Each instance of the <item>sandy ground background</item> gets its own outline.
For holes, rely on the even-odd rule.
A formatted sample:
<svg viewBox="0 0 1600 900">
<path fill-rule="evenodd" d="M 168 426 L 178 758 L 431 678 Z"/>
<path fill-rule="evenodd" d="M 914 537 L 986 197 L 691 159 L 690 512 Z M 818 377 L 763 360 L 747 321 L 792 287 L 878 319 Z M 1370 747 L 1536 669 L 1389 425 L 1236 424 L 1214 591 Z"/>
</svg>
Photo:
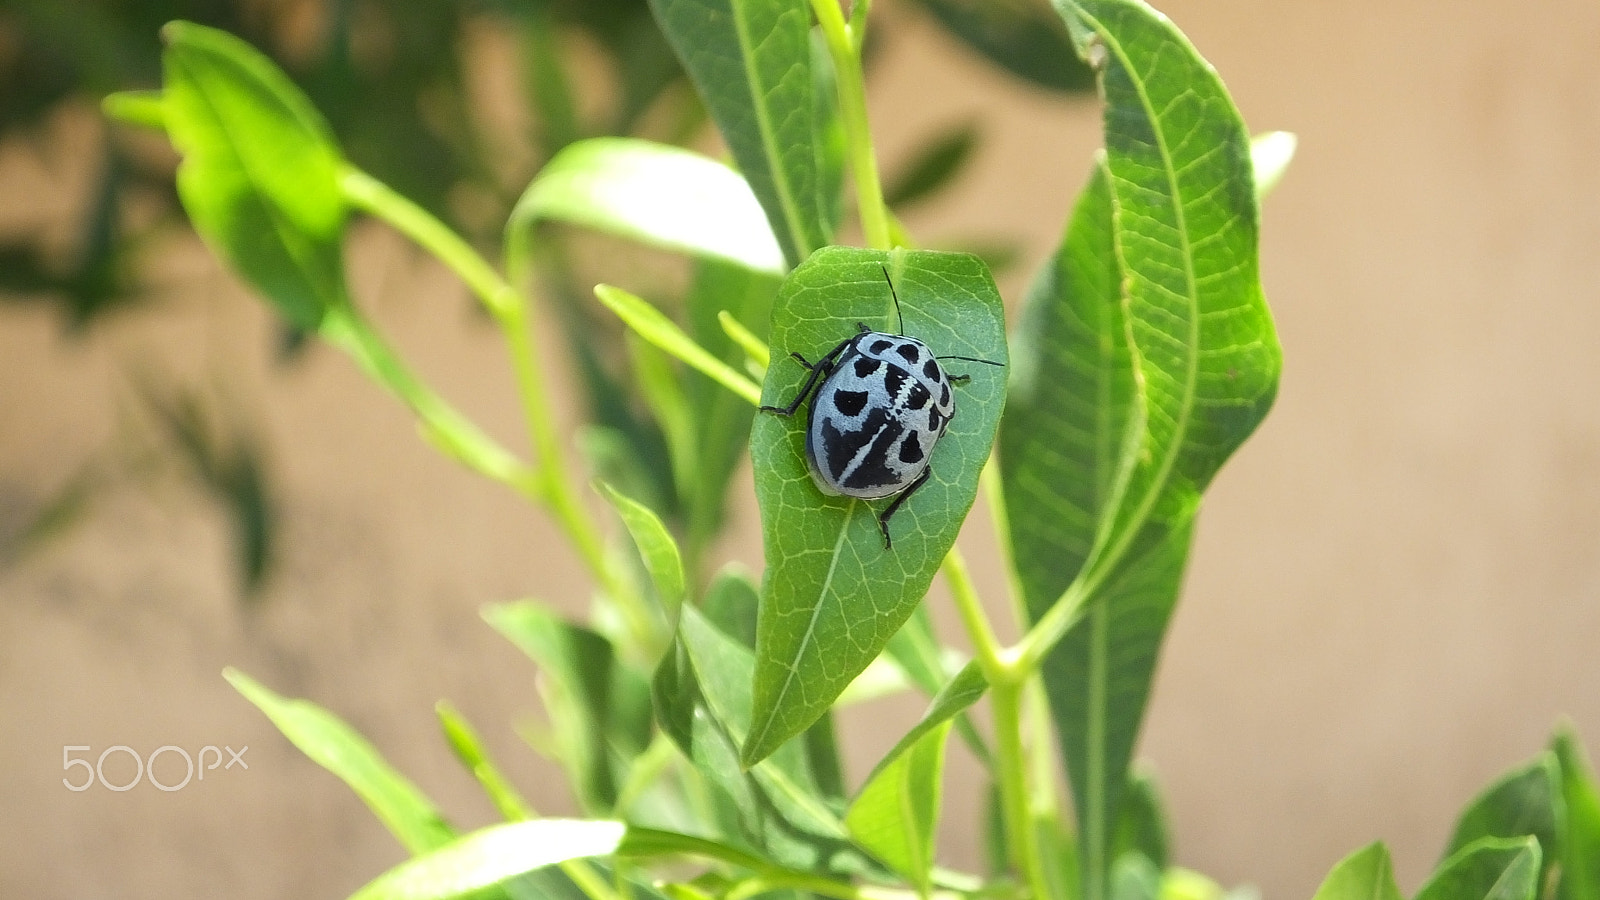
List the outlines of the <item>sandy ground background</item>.
<svg viewBox="0 0 1600 900">
<path fill-rule="evenodd" d="M 1374 838 L 1391 843 L 1403 889 L 1413 891 L 1443 847 L 1457 811 L 1489 778 L 1534 754 L 1563 715 L 1600 747 L 1600 34 L 1600 7 L 1586 0 L 1538 0 L 1515 9 L 1481 0 L 1308 3 L 1168 1 L 1162 5 L 1223 74 L 1252 129 L 1298 132 L 1301 153 L 1264 210 L 1263 273 L 1287 360 L 1278 407 L 1211 489 L 1140 748 L 1167 791 L 1178 863 L 1260 888 L 1269 900 L 1308 897 L 1336 859 Z M 492 750 L 542 810 L 571 808 L 557 772 L 522 746 L 509 724 L 536 709 L 532 666 L 477 619 L 481 603 L 532 595 L 579 610 L 587 584 L 538 514 L 438 457 L 417 439 L 405 415 L 332 352 L 288 370 L 270 365 L 266 315 L 206 254 L 178 246 L 159 266 L 163 305 L 66 341 L 52 315 L 29 307 L 0 307 L 0 502 L 37 499 L 115 437 L 129 405 L 128 374 L 143 368 L 216 386 L 250 413 L 270 447 L 284 502 L 285 553 L 278 579 L 257 610 L 242 612 L 233 593 L 224 519 L 177 480 L 109 495 L 71 537 L 0 572 L 0 891 L 5 897 L 342 897 L 403 855 L 355 797 L 297 753 L 218 677 L 235 664 L 288 694 L 311 697 L 344 715 L 465 825 L 488 823 L 493 813 L 438 739 L 431 707 L 448 697 L 481 727 Z M 1052 244 L 1098 140 L 1096 106 L 1045 98 L 996 75 L 915 15 L 885 15 L 883 58 L 870 86 L 872 114 L 890 168 L 934 129 L 972 117 L 988 135 L 969 178 L 908 223 L 927 240 L 988 231 L 1023 240 L 1027 260 L 1000 284 L 1013 300 Z M 519 435 L 508 370 L 496 336 L 470 313 L 460 286 L 380 229 L 361 228 L 350 242 L 358 297 L 438 388 L 508 441 Z M 72 153 L 97 127 L 89 109 L 53 121 L 42 145 L 0 147 L 0 226 L 55 229 L 82 199 L 90 166 Z M 154 747 L 248 746 L 247 763 L 179 791 L 70 792 L 61 785 L 63 745 Z M 856 709 L 843 723 L 856 779 L 918 713 L 916 702 Z M 957 759 L 942 843 L 949 864 L 978 866 L 975 769 Z M 963 538 L 991 595 L 1000 583 L 981 510 Z M 760 558 L 747 488 L 728 557 Z M 947 633 L 955 633 L 942 592 L 934 595 Z"/>
</svg>

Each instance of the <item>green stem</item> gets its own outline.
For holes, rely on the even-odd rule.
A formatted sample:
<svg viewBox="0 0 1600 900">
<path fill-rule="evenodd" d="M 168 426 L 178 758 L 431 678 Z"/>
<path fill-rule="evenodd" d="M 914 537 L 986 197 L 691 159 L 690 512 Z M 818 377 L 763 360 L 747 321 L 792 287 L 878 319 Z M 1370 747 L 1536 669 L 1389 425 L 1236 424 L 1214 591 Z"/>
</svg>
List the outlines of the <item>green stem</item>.
<svg viewBox="0 0 1600 900">
<path fill-rule="evenodd" d="M 978 663 L 991 684 L 1006 676 L 1007 664 L 1004 648 L 996 636 L 983 608 L 963 556 L 958 547 L 953 546 L 944 559 L 942 568 L 964 626 L 973 645 Z"/>
<path fill-rule="evenodd" d="M 1029 758 L 1023 740 L 1021 709 L 1026 680 L 1013 678 L 991 683 L 990 700 L 996 738 L 995 767 L 999 778 L 1004 819 L 1012 861 L 1027 882 L 1034 900 L 1049 900 L 1051 893 L 1039 853 L 1038 840 L 1031 809 L 1028 775 Z"/>
<path fill-rule="evenodd" d="M 332 341 L 347 336 L 376 364 L 367 367 L 407 402 L 433 428 L 451 450 L 479 470 L 516 485 L 521 492 L 547 507 L 606 593 L 616 600 L 648 653 L 658 642 L 643 602 L 606 562 L 603 539 L 567 474 L 559 436 L 545 389 L 536 345 L 532 338 L 527 307 L 519 292 L 458 235 L 424 209 L 352 165 L 340 174 L 341 193 L 350 204 L 388 223 L 444 263 L 465 282 L 497 322 L 507 341 L 531 442 L 538 464 L 536 469 L 521 464 L 428 391 L 401 366 L 349 308 L 350 319 L 360 327 L 350 330 L 322 328 Z"/>
<path fill-rule="evenodd" d="M 865 240 L 869 247 L 886 250 L 893 247 L 888 214 L 884 200 L 873 147 L 867 113 L 865 89 L 857 41 L 852 35 L 852 28 L 845 21 L 837 0 L 811 0 L 834 65 L 840 108 L 857 195 L 859 215 Z M 864 26 L 864 19 L 857 26 Z"/>
</svg>

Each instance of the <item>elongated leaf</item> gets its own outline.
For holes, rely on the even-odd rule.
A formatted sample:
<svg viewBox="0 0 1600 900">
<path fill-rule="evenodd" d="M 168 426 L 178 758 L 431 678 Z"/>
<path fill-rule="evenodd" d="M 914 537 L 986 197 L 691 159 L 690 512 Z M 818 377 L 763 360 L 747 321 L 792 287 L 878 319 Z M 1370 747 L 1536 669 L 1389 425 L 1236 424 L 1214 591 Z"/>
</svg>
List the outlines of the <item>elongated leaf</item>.
<svg viewBox="0 0 1600 900">
<path fill-rule="evenodd" d="M 1109 897 L 1113 900 L 1158 900 L 1161 894 L 1162 879 L 1161 874 L 1151 861 L 1136 852 L 1130 852 L 1117 860 L 1111 874 Z"/>
<path fill-rule="evenodd" d="M 620 822 L 585 820 L 542 819 L 493 826 L 470 833 L 427 854 L 411 859 L 384 873 L 351 896 L 351 900 L 445 900 L 500 883 L 521 874 L 569 860 L 613 854 L 622 841 L 627 828 Z"/>
<path fill-rule="evenodd" d="M 683 564 L 676 542 L 658 516 L 647 507 L 623 495 L 604 482 L 596 482 L 596 489 L 612 505 L 632 537 L 660 596 L 670 610 L 676 609 L 685 598 L 686 582 Z"/>
<path fill-rule="evenodd" d="M 1560 900 L 1600 900 L 1600 791 L 1581 744 L 1569 725 L 1559 728 L 1551 746 L 1558 759 L 1562 778 L 1562 792 L 1566 817 L 1561 837 L 1561 872 L 1557 895 Z"/>
<path fill-rule="evenodd" d="M 269 299 L 292 324 L 314 331 L 328 307 L 347 302 L 341 245 L 347 211 L 337 186 L 342 159 L 329 127 L 307 99 L 268 58 L 230 34 L 186 22 L 173 22 L 164 27 L 164 123 L 175 148 L 184 157 L 177 174 L 178 191 L 192 223 L 208 245 Z"/>
<path fill-rule="evenodd" d="M 951 33 L 989 60 L 1012 74 L 1040 87 L 1066 92 L 1086 92 L 1093 87 L 1093 73 L 1070 53 L 1068 40 L 1057 21 L 1052 20 L 1046 5 L 1038 0 L 921 0 L 921 4 Z"/>
<path fill-rule="evenodd" d="M 1533 900 L 1537 892 L 1541 853 L 1537 839 L 1531 836 L 1518 839 L 1482 838 L 1446 859 L 1415 895 L 1414 900 Z"/>
<path fill-rule="evenodd" d="M 755 403 L 760 395 L 754 383 L 696 343 L 660 311 L 642 299 L 624 290 L 602 284 L 595 287 L 596 296 L 642 338 L 690 365 L 747 401 Z"/>
<path fill-rule="evenodd" d="M 956 412 L 946 433 L 931 450 L 931 477 L 890 520 L 893 547 L 886 549 L 877 524 L 878 510 L 889 502 L 822 495 L 808 473 L 804 416 L 759 415 L 752 430 L 751 453 L 768 563 L 759 621 L 754 695 L 756 714 L 742 756 L 747 764 L 763 758 L 826 711 L 845 686 L 873 660 L 917 607 L 975 498 L 979 471 L 988 455 L 1003 401 L 1004 368 L 951 360 L 948 371 L 971 379 L 955 389 Z M 906 333 L 924 341 L 937 355 L 956 355 L 1004 364 L 1003 311 L 988 271 L 977 258 L 960 254 L 827 248 L 812 257 L 788 278 L 775 303 L 771 339 L 774 360 L 761 397 L 766 405 L 787 405 L 800 388 L 807 371 L 786 355 L 794 351 L 815 360 L 857 332 L 858 323 L 892 332 L 900 327 L 883 269 L 892 277 Z"/>
<path fill-rule="evenodd" d="M 1169 849 L 1170 842 L 1165 811 L 1155 781 L 1149 774 L 1137 773 L 1130 776 L 1126 781 L 1127 787 L 1119 805 L 1113 841 L 1112 859 L 1131 851 L 1139 852 L 1161 871 L 1168 871 Z"/>
<path fill-rule="evenodd" d="M 309 701 L 284 698 L 238 670 L 228 669 L 222 674 L 244 697 L 264 712 L 287 738 L 308 757 L 345 782 L 409 851 L 419 855 L 443 846 L 454 838 L 454 833 L 433 804 L 407 779 L 391 767 L 371 744 L 338 717 Z"/>
<path fill-rule="evenodd" d="M 899 748 L 881 764 L 852 803 L 844 821 L 853 839 L 925 893 L 929 890 L 933 854 L 940 804 L 945 744 L 952 723 L 948 718 L 922 733 L 911 745 Z"/>
<path fill-rule="evenodd" d="M 663 248 L 727 261 L 757 271 L 780 274 L 787 268 L 771 227 L 745 179 L 723 164 L 692 151 L 640 139 L 607 137 L 580 141 L 567 146 L 544 166 L 517 202 L 507 231 L 524 237 L 535 221 L 551 220 L 584 226 Z"/>
<path fill-rule="evenodd" d="M 1335 865 L 1314 895 L 1313 900 L 1403 900 L 1395 880 L 1390 855 L 1383 842 L 1375 842 L 1348 856 Z"/>
<path fill-rule="evenodd" d="M 1124 280 L 1125 308 L 1145 405 L 1142 446 L 1110 527 L 1098 531 L 1096 567 L 1103 573 L 1118 564 L 1126 549 L 1144 541 L 1147 521 L 1174 526 L 1190 517 L 1198 497 L 1223 462 L 1257 427 L 1275 398 L 1282 355 L 1259 282 L 1257 205 L 1248 135 L 1220 79 L 1172 23 L 1139 0 L 1056 0 L 1083 58 L 1098 61 L 1105 104 L 1106 156 L 1115 222 L 1115 247 Z"/>
<path fill-rule="evenodd" d="M 442 729 L 453 752 L 479 783 L 502 817 L 509 821 L 514 821 L 532 818 L 533 814 L 529 805 L 489 757 L 476 731 L 454 706 L 445 701 L 440 701 L 435 708 Z"/>
<path fill-rule="evenodd" d="M 976 124 L 968 122 L 937 135 L 923 147 L 919 148 L 901 170 L 886 182 L 884 190 L 885 203 L 897 208 L 927 198 L 950 184 L 961 171 L 977 146 L 979 134 Z"/>
<path fill-rule="evenodd" d="M 618 664 L 609 642 L 597 633 L 567 621 L 535 602 L 522 602 L 484 607 L 483 618 L 540 666 L 555 694 L 546 696 L 571 780 L 585 806 L 608 811 L 617 800 L 617 772 L 611 754 L 618 753 L 624 762 L 641 751 L 648 740 L 648 688 L 642 679 Z"/>
<path fill-rule="evenodd" d="M 760 202 L 789 264 L 795 265 L 831 239 L 839 183 L 828 175 L 830 124 L 820 120 L 810 32 L 811 12 L 807 0 L 650 0 L 656 18 L 698 90 L 739 166 Z"/>
<path fill-rule="evenodd" d="M 1546 750 L 1528 764 L 1499 778 L 1470 803 L 1459 819 L 1443 856 L 1448 858 L 1484 837 L 1517 838 L 1530 835 L 1538 839 L 1545 870 L 1559 862 L 1561 851 L 1560 830 L 1566 816 L 1561 794 L 1562 775 L 1555 753 Z"/>
<path fill-rule="evenodd" d="M 1270 193 L 1281 180 L 1294 156 L 1298 144 L 1297 136 L 1290 132 L 1274 131 L 1256 135 L 1251 142 L 1251 156 L 1258 199 Z"/>
<path fill-rule="evenodd" d="M 719 631 L 736 640 L 747 648 L 753 650 L 755 643 L 759 590 L 742 566 L 731 564 L 718 572 L 707 591 L 700 610 Z"/>
</svg>

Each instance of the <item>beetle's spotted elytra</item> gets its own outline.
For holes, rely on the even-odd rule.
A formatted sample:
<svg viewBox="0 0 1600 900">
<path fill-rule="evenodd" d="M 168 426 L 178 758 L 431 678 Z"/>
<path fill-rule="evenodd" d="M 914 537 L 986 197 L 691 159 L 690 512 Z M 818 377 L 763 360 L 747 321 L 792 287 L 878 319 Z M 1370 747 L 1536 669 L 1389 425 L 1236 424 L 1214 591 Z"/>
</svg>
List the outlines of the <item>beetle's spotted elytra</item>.
<svg viewBox="0 0 1600 900">
<path fill-rule="evenodd" d="M 897 293 L 886 268 L 880 266 L 900 324 L 900 335 L 874 331 L 857 322 L 858 333 L 841 341 L 813 364 L 798 352 L 789 354 L 809 373 L 795 398 L 786 406 L 761 406 L 762 412 L 791 417 L 807 399 L 811 399 L 806 430 L 805 453 L 809 472 L 818 489 L 826 495 L 868 499 L 895 498 L 876 516 L 886 550 L 892 547 L 888 520 L 930 479 L 932 450 L 956 412 L 952 386 L 966 383 L 971 376 L 947 374 L 940 360 L 956 359 L 996 366 L 1004 364 L 965 356 L 939 356 L 922 341 L 906 335 Z"/>
</svg>

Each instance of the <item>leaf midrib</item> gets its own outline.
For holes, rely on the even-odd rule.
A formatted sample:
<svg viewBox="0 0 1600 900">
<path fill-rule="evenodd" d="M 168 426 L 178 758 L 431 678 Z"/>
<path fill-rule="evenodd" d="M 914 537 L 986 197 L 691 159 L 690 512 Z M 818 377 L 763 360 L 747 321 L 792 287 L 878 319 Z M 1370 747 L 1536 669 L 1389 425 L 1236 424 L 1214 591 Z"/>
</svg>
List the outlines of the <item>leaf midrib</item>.
<svg viewBox="0 0 1600 900">
<path fill-rule="evenodd" d="M 813 249 L 804 230 L 786 172 L 781 164 L 782 156 L 775 137 L 766 103 L 767 93 L 765 82 L 760 79 L 755 65 L 754 42 L 751 37 L 742 0 L 729 0 L 741 47 L 740 59 L 752 92 L 752 104 L 757 122 L 757 128 L 772 178 L 797 255 L 796 263 L 810 256 Z"/>
<path fill-rule="evenodd" d="M 1137 76 L 1121 43 L 1111 35 L 1098 18 L 1092 15 L 1078 2 L 1072 2 L 1077 14 L 1098 34 L 1108 51 L 1115 54 L 1126 72 L 1152 125 L 1152 132 L 1163 162 L 1162 170 L 1174 201 L 1173 209 L 1186 283 L 1185 297 L 1190 307 L 1182 401 L 1174 420 L 1174 440 L 1161 462 L 1154 478 L 1123 533 L 1112 547 L 1097 563 L 1097 571 L 1089 581 L 1089 591 L 1096 589 L 1126 551 L 1148 520 L 1156 503 L 1164 493 L 1169 477 L 1181 452 L 1193 408 L 1197 381 L 1198 355 L 1196 348 L 1199 326 L 1197 282 L 1192 263 L 1191 242 L 1170 149 L 1141 77 Z M 1113 205 L 1118 202 L 1113 180 L 1110 185 Z M 1130 353 L 1139 354 L 1138 346 L 1130 340 Z M 1125 260 L 1121 260 L 1125 271 L 1129 270 Z M 1118 241 L 1118 257 L 1123 254 Z M 1108 157 L 1107 174 L 1111 175 Z"/>
</svg>

